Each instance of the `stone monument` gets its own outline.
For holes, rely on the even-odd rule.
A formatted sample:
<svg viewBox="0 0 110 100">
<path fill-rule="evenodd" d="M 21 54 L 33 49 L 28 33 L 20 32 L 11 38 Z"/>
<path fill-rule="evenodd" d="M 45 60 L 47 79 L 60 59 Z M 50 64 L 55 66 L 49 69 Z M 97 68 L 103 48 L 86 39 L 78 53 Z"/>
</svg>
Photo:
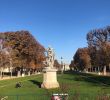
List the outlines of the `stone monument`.
<svg viewBox="0 0 110 100">
<path fill-rule="evenodd" d="M 46 56 L 46 61 L 44 63 L 46 67 L 43 69 L 43 82 L 41 86 L 43 88 L 49 89 L 52 88 L 58 88 L 59 87 L 59 83 L 57 81 L 57 72 L 56 74 L 57 70 L 58 69 L 54 68 L 54 56 L 55 56 L 54 52 L 52 48 L 48 47 L 46 51 L 47 55 Z"/>
</svg>

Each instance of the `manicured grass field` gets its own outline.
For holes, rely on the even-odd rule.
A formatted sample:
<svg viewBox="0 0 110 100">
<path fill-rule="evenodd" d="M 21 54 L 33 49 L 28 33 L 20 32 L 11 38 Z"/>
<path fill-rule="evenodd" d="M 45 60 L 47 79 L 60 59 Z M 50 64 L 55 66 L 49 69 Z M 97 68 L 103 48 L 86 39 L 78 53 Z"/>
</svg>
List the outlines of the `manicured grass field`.
<svg viewBox="0 0 110 100">
<path fill-rule="evenodd" d="M 40 88 L 40 84 L 42 83 L 42 75 L 37 75 L 29 76 L 21 78 L 12 79 L 8 80 L 4 80 L 0 81 L 0 93 L 1 97 L 9 96 L 7 97 L 9 98 L 5 100 L 50 100 L 50 97 L 52 93 L 68 93 L 69 95 L 69 100 L 100 100 L 100 98 L 104 98 L 106 94 L 107 95 L 110 95 L 110 77 L 99 76 L 95 75 L 79 73 L 71 72 L 67 72 L 64 74 L 58 74 L 58 81 L 60 84 L 60 88 L 58 89 L 53 89 L 49 90 Z M 22 87 L 20 88 L 15 88 L 15 83 L 20 81 L 22 83 Z"/>
</svg>

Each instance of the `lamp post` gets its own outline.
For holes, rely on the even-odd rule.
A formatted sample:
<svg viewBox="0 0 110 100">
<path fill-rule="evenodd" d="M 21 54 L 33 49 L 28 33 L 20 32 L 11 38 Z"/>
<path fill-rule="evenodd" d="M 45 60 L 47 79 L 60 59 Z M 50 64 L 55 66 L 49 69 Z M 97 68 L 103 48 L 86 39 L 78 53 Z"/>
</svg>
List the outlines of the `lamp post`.
<svg viewBox="0 0 110 100">
<path fill-rule="evenodd" d="M 63 60 L 62 62 L 63 57 L 61 57 L 61 73 L 63 73 Z"/>
</svg>

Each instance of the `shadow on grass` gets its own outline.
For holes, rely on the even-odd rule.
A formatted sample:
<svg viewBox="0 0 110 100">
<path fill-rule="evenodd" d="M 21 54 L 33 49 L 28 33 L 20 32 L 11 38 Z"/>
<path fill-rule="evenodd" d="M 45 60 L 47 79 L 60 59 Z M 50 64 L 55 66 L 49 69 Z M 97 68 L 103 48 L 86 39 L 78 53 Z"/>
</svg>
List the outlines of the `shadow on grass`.
<svg viewBox="0 0 110 100">
<path fill-rule="evenodd" d="M 41 82 L 39 82 L 35 80 L 28 80 L 31 82 L 36 85 L 40 88 L 41 88 Z"/>
<path fill-rule="evenodd" d="M 76 72 L 72 71 L 68 71 L 64 73 L 67 74 L 75 76 L 74 77 L 69 79 L 68 77 L 69 80 L 82 81 L 87 82 L 93 85 L 97 85 L 100 86 L 98 85 L 103 86 L 110 87 L 110 76 L 101 76 L 93 74 L 85 73 Z"/>
</svg>

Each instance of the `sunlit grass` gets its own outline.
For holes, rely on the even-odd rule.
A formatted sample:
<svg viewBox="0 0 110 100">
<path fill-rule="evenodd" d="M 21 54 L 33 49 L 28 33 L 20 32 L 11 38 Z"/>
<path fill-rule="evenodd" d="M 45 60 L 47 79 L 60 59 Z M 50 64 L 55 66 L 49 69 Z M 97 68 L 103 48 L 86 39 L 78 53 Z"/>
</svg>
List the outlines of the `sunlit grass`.
<svg viewBox="0 0 110 100">
<path fill-rule="evenodd" d="M 42 75 L 36 75 L 20 78 L 12 79 L 8 80 L 4 80 L 0 81 L 0 95 L 28 95 L 26 96 L 33 95 L 45 95 L 43 94 L 51 95 L 53 93 L 68 93 L 70 97 L 74 97 L 75 93 L 76 95 L 82 97 L 90 96 L 95 97 L 101 93 L 102 94 L 104 93 L 109 94 L 110 92 L 110 77 L 106 77 L 94 75 L 88 74 L 75 73 L 71 72 L 72 73 L 58 74 L 58 81 L 60 84 L 60 88 L 56 89 L 51 89 L 49 90 L 38 87 L 40 86 L 38 85 L 42 83 Z M 15 88 L 16 82 L 20 82 L 19 81 L 22 83 L 22 87 L 20 88 Z M 39 98 L 39 100 L 43 100 L 41 99 Z"/>
</svg>

